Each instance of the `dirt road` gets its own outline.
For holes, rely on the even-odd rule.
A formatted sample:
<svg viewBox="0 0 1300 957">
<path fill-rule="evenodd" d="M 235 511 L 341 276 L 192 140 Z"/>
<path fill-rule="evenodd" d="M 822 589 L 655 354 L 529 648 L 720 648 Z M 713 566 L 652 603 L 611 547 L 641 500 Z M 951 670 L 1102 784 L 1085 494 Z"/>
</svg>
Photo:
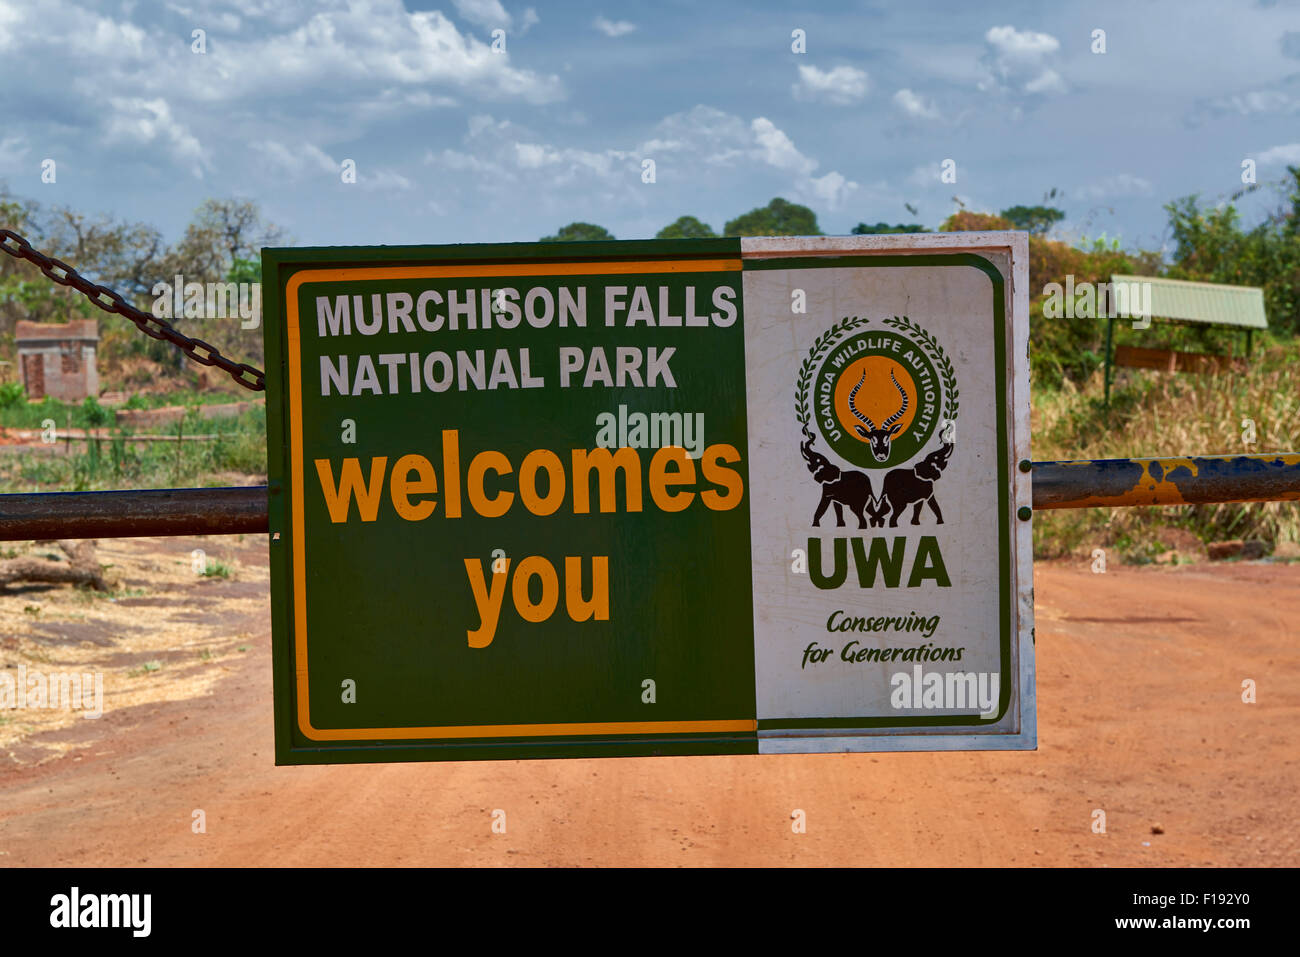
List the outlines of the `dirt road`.
<svg viewBox="0 0 1300 957">
<path fill-rule="evenodd" d="M 125 569 L 204 548 L 234 564 L 230 579 L 183 578 L 146 589 L 132 615 L 160 609 L 197 629 L 155 672 L 129 671 L 138 703 L 109 703 L 103 718 L 27 735 L 0 760 L 0 864 L 9 865 L 1218 865 L 1300 865 L 1300 565 L 1237 564 L 1134 568 L 1115 566 L 1097 576 L 1084 565 L 1040 564 L 1036 574 L 1040 749 L 1036 752 L 716 757 L 282 768 L 273 766 L 269 632 L 263 542 L 210 539 L 103 543 Z M 0 610 L 34 602 L 30 593 L 0 597 Z M 1244 679 L 1256 681 L 1258 703 L 1242 703 Z M 793 810 L 806 812 L 807 833 L 792 833 Z M 492 813 L 506 812 L 506 834 L 492 833 Z M 196 808 L 205 812 L 206 834 L 191 830 Z M 182 691 L 161 693 L 164 670 Z M 1098 809 L 1105 814 L 1105 834 L 1093 833 Z M 91 642 L 86 654 L 122 654 Z M 59 661 L 60 646 L 47 644 L 47 659 Z"/>
</svg>

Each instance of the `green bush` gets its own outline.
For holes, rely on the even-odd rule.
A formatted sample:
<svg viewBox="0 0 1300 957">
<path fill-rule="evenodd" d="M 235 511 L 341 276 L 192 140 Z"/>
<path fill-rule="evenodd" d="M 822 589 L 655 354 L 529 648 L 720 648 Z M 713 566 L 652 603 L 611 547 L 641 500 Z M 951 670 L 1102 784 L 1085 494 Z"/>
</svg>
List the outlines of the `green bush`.
<svg viewBox="0 0 1300 957">
<path fill-rule="evenodd" d="M 111 413 L 99 403 L 95 397 L 89 395 L 83 402 L 81 410 L 83 419 L 87 425 L 93 428 L 97 428 L 107 425 L 113 418 Z"/>
<path fill-rule="evenodd" d="M 1242 370 L 1219 374 L 1171 374 L 1149 370 L 1121 369 L 1116 376 L 1108 413 L 1103 407 L 1102 373 L 1098 369 L 1081 388 L 1066 380 L 1059 389 L 1036 385 L 1031 391 L 1034 458 L 1046 460 L 1292 452 L 1300 431 L 1300 342 L 1260 348 Z M 1189 532 L 1203 543 L 1235 539 L 1258 539 L 1269 545 L 1300 542 L 1300 503 L 1275 501 L 1262 503 L 1226 503 L 1211 505 L 1066 509 L 1049 511 L 1034 516 L 1035 554 L 1040 557 L 1086 556 L 1095 548 L 1115 549 L 1126 562 L 1150 562 L 1177 542 L 1173 530 Z M 1245 444 L 1245 419 L 1254 424 L 1254 443 Z"/>
</svg>

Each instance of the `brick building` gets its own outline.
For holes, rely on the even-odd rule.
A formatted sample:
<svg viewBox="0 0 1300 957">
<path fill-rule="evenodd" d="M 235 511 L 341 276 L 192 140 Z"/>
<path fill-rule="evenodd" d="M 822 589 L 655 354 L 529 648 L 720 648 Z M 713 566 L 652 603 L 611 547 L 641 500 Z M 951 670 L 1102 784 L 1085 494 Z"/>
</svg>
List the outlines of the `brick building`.
<svg viewBox="0 0 1300 957">
<path fill-rule="evenodd" d="M 15 337 L 21 380 L 29 400 L 39 400 L 47 395 L 58 399 L 78 401 L 90 396 L 97 396 L 99 391 L 96 357 L 98 337 L 96 319 L 73 320 L 66 324 L 44 324 L 21 320 L 16 324 Z"/>
</svg>

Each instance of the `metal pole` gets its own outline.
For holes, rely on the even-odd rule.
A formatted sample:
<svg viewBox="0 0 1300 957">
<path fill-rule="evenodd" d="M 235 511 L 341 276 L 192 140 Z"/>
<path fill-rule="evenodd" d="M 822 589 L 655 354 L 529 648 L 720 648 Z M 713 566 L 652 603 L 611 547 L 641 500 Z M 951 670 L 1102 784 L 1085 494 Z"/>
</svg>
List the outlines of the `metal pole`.
<svg viewBox="0 0 1300 957">
<path fill-rule="evenodd" d="M 1203 504 L 1234 502 L 1300 501 L 1300 453 L 1275 453 L 1231 456 L 1091 460 L 1035 463 L 1032 470 L 1034 509 Z"/>
<path fill-rule="evenodd" d="M 1235 502 L 1300 501 L 1300 453 L 1275 453 L 1250 455 L 1036 462 L 1032 466 L 1033 507 L 1037 510 L 1069 508 L 1178 505 Z M 23 540 L 266 533 L 269 529 L 267 486 L 248 487 L 61 493 L 0 494 L 0 541 Z"/>
<path fill-rule="evenodd" d="M 164 489 L 100 492 L 0 494 L 0 541 L 256 533 L 268 531 L 267 486 L 230 488 Z"/>
</svg>

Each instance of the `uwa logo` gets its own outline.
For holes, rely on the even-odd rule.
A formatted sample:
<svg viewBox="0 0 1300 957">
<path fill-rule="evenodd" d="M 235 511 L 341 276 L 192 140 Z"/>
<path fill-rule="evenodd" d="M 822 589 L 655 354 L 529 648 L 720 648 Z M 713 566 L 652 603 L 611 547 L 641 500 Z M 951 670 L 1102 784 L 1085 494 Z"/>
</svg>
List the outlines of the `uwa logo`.
<svg viewBox="0 0 1300 957">
<path fill-rule="evenodd" d="M 935 490 L 955 451 L 958 392 L 953 367 L 935 336 L 907 317 L 885 317 L 875 328 L 867 317 L 846 317 L 815 340 L 800 368 L 795 391 L 796 417 L 803 437 L 798 446 L 804 464 L 821 491 L 810 522 L 817 529 L 827 511 L 833 508 L 837 527 L 845 526 L 845 510 L 857 519 L 857 528 L 896 526 L 910 508 L 910 525 L 919 525 L 925 508 L 938 526 L 945 521 Z M 823 557 L 823 539 L 814 535 L 808 538 L 808 577 L 817 589 L 837 589 L 847 582 L 850 550 L 860 587 L 900 587 L 910 547 L 914 547 L 906 588 L 922 587 L 929 580 L 939 587 L 952 586 L 936 536 L 877 538 L 833 539 L 829 561 Z M 874 488 L 869 472 L 888 469 Z M 827 445 L 825 454 L 814 447 L 819 438 Z"/>
<path fill-rule="evenodd" d="M 837 526 L 845 526 L 844 508 L 858 519 L 858 527 L 896 525 L 909 505 L 913 510 L 911 525 L 919 524 L 922 506 L 928 506 L 937 524 L 943 524 L 943 515 L 933 492 L 954 450 L 958 393 L 952 366 L 935 337 L 906 317 L 884 318 L 879 329 L 870 328 L 870 319 L 853 317 L 840 321 L 815 341 L 802 365 L 796 388 L 796 417 L 804 436 L 799 449 L 805 465 L 823 491 L 811 521 L 815 528 L 828 509 L 834 507 Z M 877 495 L 867 472 L 842 468 L 813 447 L 819 436 L 837 458 L 873 471 L 893 467 L 883 478 Z M 913 464 L 937 431 L 940 444 Z"/>
</svg>

